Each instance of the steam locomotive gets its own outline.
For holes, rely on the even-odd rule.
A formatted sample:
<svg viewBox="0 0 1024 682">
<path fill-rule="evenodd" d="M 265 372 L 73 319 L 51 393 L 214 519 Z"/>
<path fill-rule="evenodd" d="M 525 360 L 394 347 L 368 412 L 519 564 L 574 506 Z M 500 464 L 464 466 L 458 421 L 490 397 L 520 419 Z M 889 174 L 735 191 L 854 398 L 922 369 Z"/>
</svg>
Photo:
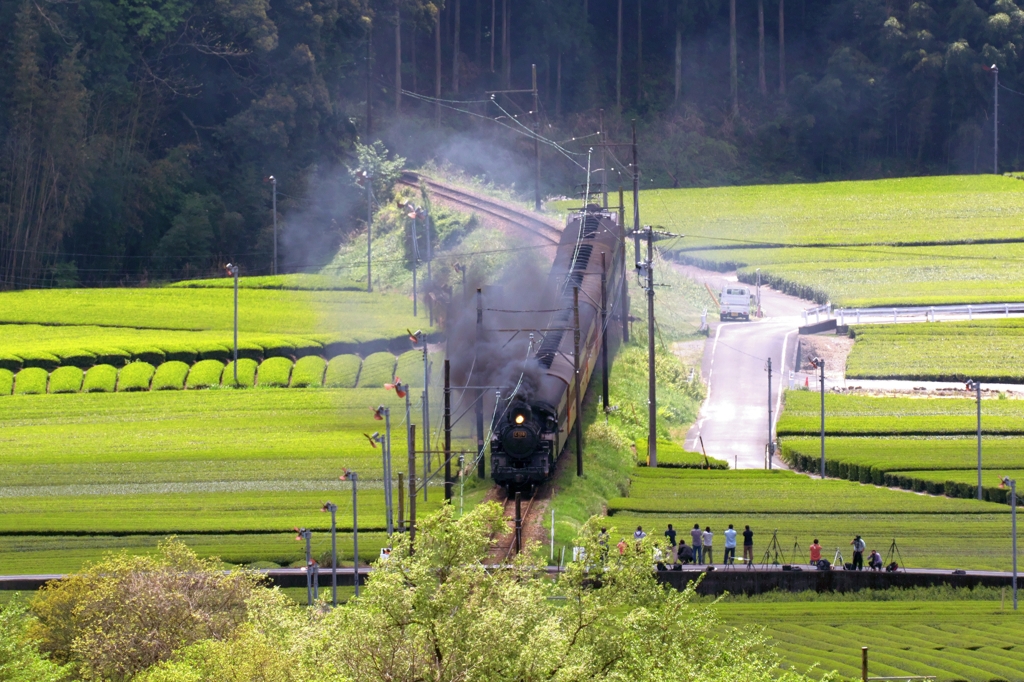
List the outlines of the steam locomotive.
<svg viewBox="0 0 1024 682">
<path fill-rule="evenodd" d="M 534 488 L 552 477 L 557 459 L 564 448 L 577 421 L 573 355 L 575 346 L 574 286 L 579 288 L 579 363 L 581 400 L 586 391 L 602 348 L 602 337 L 619 326 L 611 321 L 620 318 L 625 301 L 622 280 L 624 261 L 624 233 L 617 214 L 592 204 L 568 218 L 547 283 L 552 299 L 558 302 L 542 334 L 543 340 L 533 359 L 538 364 L 543 379 L 527 399 L 515 398 L 494 423 L 490 443 L 491 476 L 494 482 L 510 491 L 532 492 Z"/>
</svg>

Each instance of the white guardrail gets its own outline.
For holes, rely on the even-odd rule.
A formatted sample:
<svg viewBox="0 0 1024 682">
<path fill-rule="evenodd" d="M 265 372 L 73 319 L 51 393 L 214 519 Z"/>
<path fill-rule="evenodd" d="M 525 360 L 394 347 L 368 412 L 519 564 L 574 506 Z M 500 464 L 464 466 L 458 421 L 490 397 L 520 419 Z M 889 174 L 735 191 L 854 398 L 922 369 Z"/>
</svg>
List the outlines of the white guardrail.
<svg viewBox="0 0 1024 682">
<path fill-rule="evenodd" d="M 896 322 L 900 319 L 920 317 L 927 321 L 934 322 L 937 315 L 965 315 L 969 321 L 976 315 L 1002 315 L 1007 318 L 1012 313 L 1024 313 L 1024 302 L 1010 303 L 957 305 L 920 306 L 916 307 L 888 307 L 837 309 L 834 314 L 840 327 L 847 323 L 860 323 L 862 316 L 874 318 L 882 317 L 891 318 L 892 322 Z M 805 324 L 809 313 L 813 315 L 817 308 L 804 311 Z"/>
<path fill-rule="evenodd" d="M 802 311 L 804 326 L 807 326 L 809 322 L 809 316 L 812 315 L 815 317 L 815 324 L 821 321 L 822 314 L 826 320 L 830 319 L 831 309 L 831 303 L 827 303 L 822 305 Z"/>
</svg>

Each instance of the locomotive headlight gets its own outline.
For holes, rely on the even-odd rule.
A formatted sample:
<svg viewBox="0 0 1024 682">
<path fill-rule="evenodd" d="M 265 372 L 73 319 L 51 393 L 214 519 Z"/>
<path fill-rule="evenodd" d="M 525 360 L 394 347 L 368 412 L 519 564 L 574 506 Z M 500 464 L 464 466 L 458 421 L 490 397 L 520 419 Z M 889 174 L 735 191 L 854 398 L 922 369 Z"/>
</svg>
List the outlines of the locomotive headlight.
<svg viewBox="0 0 1024 682">
<path fill-rule="evenodd" d="M 525 420 L 525 416 L 522 414 L 517 414 L 515 417 L 515 423 L 518 425 L 522 425 Z"/>
</svg>

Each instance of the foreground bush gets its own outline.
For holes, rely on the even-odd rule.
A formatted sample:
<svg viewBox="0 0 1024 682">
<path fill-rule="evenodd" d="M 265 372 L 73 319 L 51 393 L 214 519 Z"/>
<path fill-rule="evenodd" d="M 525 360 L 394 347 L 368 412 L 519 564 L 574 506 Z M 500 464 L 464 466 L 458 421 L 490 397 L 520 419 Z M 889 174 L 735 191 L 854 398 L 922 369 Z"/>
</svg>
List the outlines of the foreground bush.
<svg viewBox="0 0 1024 682">
<path fill-rule="evenodd" d="M 398 536 L 390 560 L 378 564 L 361 598 L 331 611 L 316 609 L 302 613 L 275 597 L 250 608 L 247 621 L 228 638 L 197 642 L 135 679 L 144 682 L 245 680 L 302 681 L 308 680 L 516 682 L 686 681 L 691 682 L 794 682 L 808 678 L 778 669 L 778 661 L 762 634 L 726 629 L 716 617 L 714 604 L 698 604 L 693 588 L 680 592 L 658 583 L 652 571 L 649 542 L 623 556 L 605 557 L 598 540 L 596 519 L 587 525 L 578 541 L 586 548 L 590 564 L 571 564 L 556 584 L 548 579 L 541 564 L 525 552 L 508 571 L 488 571 L 484 566 L 492 537 L 509 533 L 501 507 L 493 503 L 478 506 L 458 519 L 450 505 L 421 522 L 413 554 L 407 536 Z"/>
<path fill-rule="evenodd" d="M 220 640 L 229 637 L 248 615 L 247 602 L 255 596 L 260 580 L 256 575 L 241 571 L 223 572 L 219 560 L 201 560 L 180 541 L 172 540 L 161 543 L 157 557 L 112 556 L 62 581 L 49 584 L 37 593 L 31 607 L 38 620 L 30 630 L 42 651 L 48 652 L 55 661 L 72 665 L 82 679 L 125 680 L 171 656 L 175 650 L 201 640 Z"/>
<path fill-rule="evenodd" d="M 52 662 L 40 652 L 36 640 L 26 637 L 30 622 L 26 615 L 24 607 L 20 603 L 14 602 L 4 607 L 0 607 L 0 682 L 56 682 L 66 679 L 66 669 Z"/>
</svg>

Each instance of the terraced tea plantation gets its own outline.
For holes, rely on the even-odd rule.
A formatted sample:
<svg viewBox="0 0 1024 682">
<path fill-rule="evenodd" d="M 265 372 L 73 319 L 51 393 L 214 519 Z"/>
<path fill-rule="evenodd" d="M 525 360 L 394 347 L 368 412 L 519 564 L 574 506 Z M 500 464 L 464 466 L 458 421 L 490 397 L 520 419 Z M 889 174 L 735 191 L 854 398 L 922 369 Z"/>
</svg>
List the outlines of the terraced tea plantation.
<svg viewBox="0 0 1024 682">
<path fill-rule="evenodd" d="M 929 381 L 962 381 L 969 378 L 992 383 L 1023 383 L 1024 377 L 1024 320 L 1017 319 L 977 321 L 879 325 L 856 325 L 851 329 L 856 341 L 847 360 L 846 375 L 848 379 L 894 378 Z"/>
<path fill-rule="evenodd" d="M 896 305 L 1014 301 L 1024 300 L 1024 248 L 1017 228 L 1024 213 L 1024 183 L 1013 177 L 972 175 L 826 183 L 645 191 L 640 195 L 644 221 L 687 236 L 669 247 L 681 261 L 720 271 L 737 270 L 740 280 L 752 283 L 760 267 L 762 280 L 783 291 L 845 306 Z"/>
<path fill-rule="evenodd" d="M 933 675 L 941 682 L 967 681 L 984 682 L 999 680 L 1018 682 L 1024 679 L 1024 616 L 1010 610 L 1009 599 L 1001 609 L 998 599 L 990 601 L 907 601 L 843 603 L 835 600 L 764 603 L 756 601 L 720 604 L 720 612 L 727 623 L 739 626 L 762 624 L 775 642 L 786 666 L 803 672 L 817 663 L 816 676 L 820 677 L 824 671 L 835 670 L 845 679 L 860 679 L 861 646 L 869 646 L 869 675 L 883 677 Z"/>
</svg>

